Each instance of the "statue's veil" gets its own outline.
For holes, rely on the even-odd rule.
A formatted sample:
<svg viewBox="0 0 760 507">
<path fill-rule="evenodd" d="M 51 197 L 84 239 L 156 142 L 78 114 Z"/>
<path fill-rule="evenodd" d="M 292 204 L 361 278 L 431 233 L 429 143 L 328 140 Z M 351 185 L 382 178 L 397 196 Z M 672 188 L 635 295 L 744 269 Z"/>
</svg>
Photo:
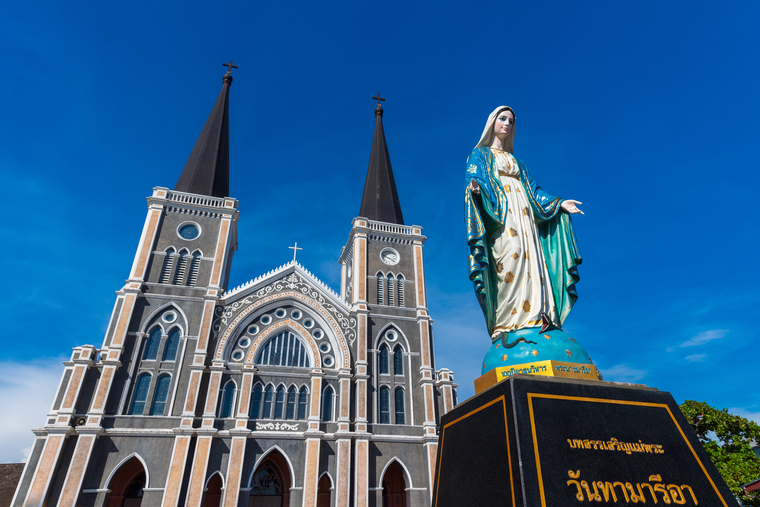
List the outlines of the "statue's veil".
<svg viewBox="0 0 760 507">
<path fill-rule="evenodd" d="M 490 147 L 494 139 L 493 126 L 496 118 L 498 114 L 506 110 L 511 111 L 515 118 L 515 123 L 513 125 L 505 144 L 505 148 L 509 153 L 513 153 L 513 145 L 515 133 L 516 115 L 511 107 L 507 106 L 498 106 L 489 116 L 485 127 L 479 142 L 478 143 L 475 148 L 484 147 Z"/>
</svg>

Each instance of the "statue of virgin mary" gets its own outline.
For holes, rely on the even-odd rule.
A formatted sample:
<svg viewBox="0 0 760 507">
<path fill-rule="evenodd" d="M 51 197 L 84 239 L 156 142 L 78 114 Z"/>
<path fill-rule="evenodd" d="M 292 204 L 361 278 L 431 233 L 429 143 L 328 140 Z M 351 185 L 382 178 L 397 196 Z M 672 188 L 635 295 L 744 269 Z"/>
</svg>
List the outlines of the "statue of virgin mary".
<svg viewBox="0 0 760 507">
<path fill-rule="evenodd" d="M 535 327 L 540 332 L 561 327 L 578 297 L 575 285 L 579 279 L 577 266 L 582 262 L 570 215 L 581 212 L 577 206 L 581 202 L 555 197 L 538 186 L 523 161 L 514 156 L 515 114 L 510 107 L 500 106 L 489 115 L 482 136 L 467 160 L 465 199 L 465 213 L 469 251 L 469 277 L 472 282 L 494 345 L 499 340 L 505 348 L 514 347 L 520 341 L 535 343 L 525 338 L 508 342 L 509 333 Z"/>
</svg>

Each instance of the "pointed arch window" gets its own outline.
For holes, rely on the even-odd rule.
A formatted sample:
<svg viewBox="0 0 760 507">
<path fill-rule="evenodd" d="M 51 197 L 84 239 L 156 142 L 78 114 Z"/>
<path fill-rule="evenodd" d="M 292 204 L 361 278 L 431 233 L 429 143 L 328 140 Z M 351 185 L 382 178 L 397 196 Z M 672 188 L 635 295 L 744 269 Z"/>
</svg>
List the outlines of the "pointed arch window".
<svg viewBox="0 0 760 507">
<path fill-rule="evenodd" d="M 382 424 L 390 424 L 390 389 L 386 386 L 382 386 L 380 389 L 380 404 L 379 416 L 380 414 L 379 422 Z"/>
<path fill-rule="evenodd" d="M 404 356 L 402 347 L 400 345 L 396 345 L 393 350 L 393 363 L 394 375 L 404 375 Z"/>
<path fill-rule="evenodd" d="M 192 254 L 192 259 L 190 264 L 190 268 L 187 285 L 192 287 L 196 286 L 200 265 L 201 255 L 198 251 Z"/>
<path fill-rule="evenodd" d="M 260 415 L 261 404 L 262 400 L 262 387 L 260 384 L 256 384 L 253 391 L 251 403 L 249 411 L 249 418 L 254 419 L 258 419 Z"/>
<path fill-rule="evenodd" d="M 270 385 L 266 387 L 264 395 L 263 407 L 261 415 L 262 419 L 271 419 L 272 405 L 274 390 L 273 386 Z"/>
<path fill-rule="evenodd" d="M 384 281 L 385 279 L 383 273 L 378 272 L 376 276 L 377 286 L 377 305 L 383 305 L 384 303 L 385 284 Z"/>
<path fill-rule="evenodd" d="M 285 366 L 296 367 L 311 367 L 310 359 L 303 341 L 291 331 L 283 331 L 270 339 L 265 343 L 258 354 L 255 362 L 259 365 Z"/>
<path fill-rule="evenodd" d="M 404 281 L 404 277 L 400 273 L 397 277 L 397 301 L 399 307 L 405 307 Z"/>
<path fill-rule="evenodd" d="M 151 380 L 151 374 L 143 374 L 138 377 L 135 385 L 132 403 L 129 410 L 128 415 L 141 415 L 143 414 L 147 398 Z"/>
<path fill-rule="evenodd" d="M 287 398 L 286 411 L 285 419 L 290 420 L 294 420 L 296 413 L 296 405 L 297 391 L 295 386 L 291 386 L 288 390 L 287 394 Z"/>
<path fill-rule="evenodd" d="M 182 285 L 185 276 L 185 272 L 187 268 L 188 254 L 185 250 L 179 252 L 179 257 L 177 262 L 177 266 L 174 277 L 173 281 L 173 285 Z"/>
<path fill-rule="evenodd" d="M 175 327 L 169 333 L 164 349 L 162 360 L 165 361 L 175 361 L 179 345 L 180 337 L 180 329 Z"/>
<path fill-rule="evenodd" d="M 378 362 L 379 362 L 378 369 L 380 374 L 389 374 L 389 351 L 387 346 L 383 344 L 380 348 Z"/>
<path fill-rule="evenodd" d="M 220 418 L 229 418 L 233 417 L 233 411 L 235 399 L 236 389 L 236 385 L 234 381 L 231 380 L 224 386 L 223 393 L 220 414 Z"/>
<path fill-rule="evenodd" d="M 175 252 L 173 248 L 169 248 L 165 253 L 164 259 L 162 267 L 159 278 L 159 283 L 165 284 L 169 284 L 172 269 L 174 261 Z"/>
<path fill-rule="evenodd" d="M 395 424 L 405 424 L 405 394 L 404 389 L 399 387 L 395 389 Z"/>
<path fill-rule="evenodd" d="M 155 388 L 152 403 L 149 414 L 161 416 L 164 415 L 166 404 L 168 397 L 171 378 L 169 375 L 163 375 L 158 378 Z"/>
<path fill-rule="evenodd" d="M 332 387 L 328 385 L 323 391 L 322 402 L 322 414 L 321 418 L 322 422 L 331 422 L 333 419 L 333 404 L 334 392 Z"/>
<path fill-rule="evenodd" d="M 276 392 L 274 410 L 274 414 L 273 419 L 283 419 L 283 412 L 285 401 L 285 390 L 284 386 L 279 386 Z"/>
<path fill-rule="evenodd" d="M 145 349 L 143 356 L 143 360 L 156 360 L 161 340 L 162 331 L 160 327 L 156 326 L 151 330 L 149 334 L 149 338 L 146 344 Z"/>
<path fill-rule="evenodd" d="M 308 391 L 306 387 L 302 386 L 299 392 L 298 407 L 298 420 L 306 420 L 307 416 L 308 404 Z"/>
<path fill-rule="evenodd" d="M 391 306 L 395 306 L 395 280 L 392 274 L 389 273 L 387 276 L 387 305 Z"/>
</svg>

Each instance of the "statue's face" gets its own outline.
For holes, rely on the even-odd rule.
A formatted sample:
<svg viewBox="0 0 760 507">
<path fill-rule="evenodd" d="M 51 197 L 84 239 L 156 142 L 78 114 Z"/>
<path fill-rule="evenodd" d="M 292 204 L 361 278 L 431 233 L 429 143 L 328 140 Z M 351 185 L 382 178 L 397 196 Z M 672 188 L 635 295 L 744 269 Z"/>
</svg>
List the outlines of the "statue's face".
<svg viewBox="0 0 760 507">
<path fill-rule="evenodd" d="M 514 125 L 514 115 L 510 110 L 505 110 L 498 114 L 494 123 L 494 135 L 500 139 L 504 140 L 509 134 Z"/>
</svg>

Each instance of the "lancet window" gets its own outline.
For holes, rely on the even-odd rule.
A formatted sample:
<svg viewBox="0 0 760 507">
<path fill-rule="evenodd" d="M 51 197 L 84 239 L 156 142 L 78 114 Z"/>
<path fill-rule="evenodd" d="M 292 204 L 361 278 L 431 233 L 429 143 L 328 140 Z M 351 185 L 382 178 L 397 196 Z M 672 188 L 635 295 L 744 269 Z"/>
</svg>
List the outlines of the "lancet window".
<svg viewBox="0 0 760 507">
<path fill-rule="evenodd" d="M 379 374 L 389 374 L 389 351 L 387 346 L 383 344 L 380 347 L 378 358 L 378 368 Z"/>
<path fill-rule="evenodd" d="M 332 387 L 328 385 L 323 391 L 322 400 L 322 413 L 321 418 L 322 422 L 331 422 L 333 419 L 333 404 L 334 392 Z"/>
<path fill-rule="evenodd" d="M 162 330 L 159 326 L 155 326 L 150 332 L 145 348 L 143 356 L 143 360 L 156 360 L 161 341 Z"/>
<path fill-rule="evenodd" d="M 394 401 L 395 407 L 395 424 L 405 424 L 405 392 L 403 388 L 399 387 L 395 389 L 395 397 Z"/>
<path fill-rule="evenodd" d="M 151 381 L 151 375 L 146 373 L 139 376 L 135 384 L 132 403 L 128 412 L 128 415 L 143 415 L 144 410 L 147 399 Z"/>
<path fill-rule="evenodd" d="M 170 331 L 165 344 L 164 349 L 162 360 L 165 361 L 175 361 L 179 345 L 180 337 L 181 334 L 179 328 L 174 328 Z"/>
<path fill-rule="evenodd" d="M 179 251 L 179 256 L 172 284 L 175 285 L 182 285 L 187 267 L 188 254 L 185 250 Z"/>
<path fill-rule="evenodd" d="M 379 421 L 382 424 L 390 424 L 390 389 L 386 386 L 381 386 L 380 391 L 379 416 L 380 414 Z"/>
<path fill-rule="evenodd" d="M 172 269 L 174 261 L 175 252 L 173 248 L 169 248 L 165 253 L 164 261 L 163 262 L 162 267 L 159 278 L 159 283 L 165 284 L 169 284 Z"/>
<path fill-rule="evenodd" d="M 378 272 L 376 276 L 377 288 L 377 305 L 385 305 L 385 278 L 382 272 Z"/>
<path fill-rule="evenodd" d="M 390 272 L 387 276 L 387 306 L 395 306 L 395 279 Z"/>
<path fill-rule="evenodd" d="M 299 390 L 298 411 L 298 420 L 304 420 L 307 418 L 308 406 L 308 389 L 304 386 Z"/>
<path fill-rule="evenodd" d="M 235 404 L 236 386 L 234 381 L 230 380 L 223 389 L 222 394 L 222 398 L 219 418 L 229 418 L 233 417 L 233 412 Z"/>
<path fill-rule="evenodd" d="M 263 391 L 262 387 L 259 383 L 254 386 L 249 412 L 249 418 L 254 419 L 258 419 L 260 414 Z"/>
<path fill-rule="evenodd" d="M 393 350 L 393 365 L 394 375 L 404 375 L 404 357 L 403 350 L 401 346 L 397 344 Z"/>
<path fill-rule="evenodd" d="M 404 282 L 404 277 L 400 273 L 397 277 L 397 302 L 399 307 L 405 307 Z"/>
<path fill-rule="evenodd" d="M 291 386 L 288 390 L 287 395 L 286 410 L 285 419 L 290 420 L 294 420 L 296 413 L 296 405 L 297 391 L 295 386 Z"/>
<path fill-rule="evenodd" d="M 153 399 L 149 414 L 161 416 L 166 414 L 164 414 L 169 393 L 169 389 L 171 382 L 171 377 L 167 374 L 158 377 L 154 392 Z"/>
<path fill-rule="evenodd" d="M 311 363 L 305 346 L 301 338 L 290 331 L 284 331 L 270 339 L 265 343 L 258 354 L 255 362 L 259 365 L 285 366 L 298 367 L 310 367 Z"/>
<path fill-rule="evenodd" d="M 285 390 L 284 386 L 279 386 L 276 391 L 275 399 L 274 412 L 273 419 L 283 419 L 283 412 L 285 401 Z"/>
<path fill-rule="evenodd" d="M 188 277 L 187 285 L 192 287 L 196 286 L 198 276 L 199 272 L 201 259 L 201 255 L 198 251 L 192 254 L 192 259 L 190 265 L 190 269 Z"/>
</svg>

